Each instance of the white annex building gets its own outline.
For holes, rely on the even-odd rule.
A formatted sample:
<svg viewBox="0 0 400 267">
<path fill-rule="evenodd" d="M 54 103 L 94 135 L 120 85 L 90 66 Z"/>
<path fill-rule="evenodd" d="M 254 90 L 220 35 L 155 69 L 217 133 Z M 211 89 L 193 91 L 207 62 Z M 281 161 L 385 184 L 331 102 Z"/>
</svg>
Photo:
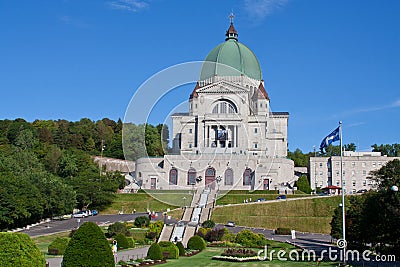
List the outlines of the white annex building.
<svg viewBox="0 0 400 267">
<path fill-rule="evenodd" d="M 356 193 L 361 190 L 367 190 L 374 189 L 375 185 L 372 180 L 367 178 L 371 176 L 370 172 L 380 169 L 383 166 L 389 161 L 400 158 L 396 157 L 381 156 L 381 152 L 362 152 L 344 151 L 343 156 L 343 169 L 344 189 L 346 194 Z M 309 162 L 308 171 L 310 179 L 310 185 L 313 190 L 317 188 L 341 188 L 340 163 L 340 156 L 332 156 L 330 157 L 311 157 Z M 334 190 L 332 191 L 337 193 L 339 192 Z"/>
<path fill-rule="evenodd" d="M 249 48 L 238 41 L 238 34 L 232 23 L 226 33 L 226 40 L 217 46 L 207 55 L 197 83 L 189 98 L 189 112 L 172 114 L 173 125 L 172 129 L 173 147 L 173 153 L 159 158 L 141 158 L 136 161 L 136 178 L 144 189 L 185 189 L 197 187 L 209 187 L 213 189 L 229 190 L 234 189 L 239 190 L 280 190 L 292 187 L 295 181 L 293 160 L 287 159 L 288 131 L 288 124 L 289 114 L 285 112 L 271 112 L 270 107 L 270 99 L 266 90 L 259 63 L 255 55 Z"/>
</svg>

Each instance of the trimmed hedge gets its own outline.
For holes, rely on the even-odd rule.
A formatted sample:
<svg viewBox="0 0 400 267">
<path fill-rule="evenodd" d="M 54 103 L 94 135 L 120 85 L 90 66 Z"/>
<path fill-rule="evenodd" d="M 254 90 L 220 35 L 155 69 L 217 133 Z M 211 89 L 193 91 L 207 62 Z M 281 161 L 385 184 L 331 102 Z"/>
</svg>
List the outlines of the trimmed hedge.
<svg viewBox="0 0 400 267">
<path fill-rule="evenodd" d="M 115 240 L 117 241 L 117 245 L 119 251 L 121 249 L 125 249 L 129 248 L 129 244 L 127 239 L 125 235 L 121 233 L 119 233 L 115 238 Z"/>
<path fill-rule="evenodd" d="M 161 248 L 161 249 L 163 256 L 164 259 L 178 259 L 179 257 L 179 250 L 177 246 L 172 242 L 168 241 L 162 241 L 158 243 Z"/>
<path fill-rule="evenodd" d="M 66 237 L 62 238 L 58 237 L 48 246 L 48 254 L 51 255 L 63 255 L 70 239 Z"/>
<path fill-rule="evenodd" d="M 147 253 L 147 259 L 158 260 L 162 260 L 163 258 L 162 251 L 160 245 L 157 243 L 153 243 L 149 248 L 149 249 Z"/>
<path fill-rule="evenodd" d="M 176 245 L 179 251 L 179 256 L 184 256 L 186 255 L 186 251 L 183 244 L 181 243 L 183 242 L 178 242 Z"/>
<path fill-rule="evenodd" d="M 205 240 L 201 237 L 197 235 L 195 235 L 190 238 L 187 245 L 188 248 L 194 250 L 199 250 L 201 251 L 205 249 L 206 248 L 206 244 Z"/>
<path fill-rule="evenodd" d="M 97 266 L 108 267 L 115 267 L 114 257 L 110 246 L 102 230 L 93 222 L 84 222 L 74 234 L 69 242 L 64 254 L 62 265 L 62 267 L 74 267 L 78 264 L 80 266 L 93 267 Z"/>
<path fill-rule="evenodd" d="M 46 262 L 44 257 L 36 245 L 27 234 L 21 233 L 14 233 L 0 232 L 0 266 L 3 267 L 13 266 L 24 267 L 44 267 Z"/>
</svg>

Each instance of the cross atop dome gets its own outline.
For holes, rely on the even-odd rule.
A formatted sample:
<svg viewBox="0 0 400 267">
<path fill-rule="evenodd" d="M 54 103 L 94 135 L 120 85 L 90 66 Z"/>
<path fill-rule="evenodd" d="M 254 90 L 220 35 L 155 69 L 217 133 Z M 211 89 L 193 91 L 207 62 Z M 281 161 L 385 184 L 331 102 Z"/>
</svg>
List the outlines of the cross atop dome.
<svg viewBox="0 0 400 267">
<path fill-rule="evenodd" d="M 226 37 L 225 41 L 230 40 L 228 39 L 233 39 L 237 41 L 238 39 L 238 33 L 233 25 L 233 20 L 235 16 L 234 15 L 232 11 L 229 17 L 230 19 L 230 26 L 227 31 L 225 35 Z"/>
</svg>

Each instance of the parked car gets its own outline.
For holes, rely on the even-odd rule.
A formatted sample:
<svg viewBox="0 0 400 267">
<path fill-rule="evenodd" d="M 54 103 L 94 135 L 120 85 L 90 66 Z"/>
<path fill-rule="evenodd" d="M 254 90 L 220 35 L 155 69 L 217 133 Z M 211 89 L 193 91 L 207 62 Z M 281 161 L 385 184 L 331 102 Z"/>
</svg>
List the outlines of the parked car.
<svg viewBox="0 0 400 267">
<path fill-rule="evenodd" d="M 285 196 L 287 195 L 278 195 L 280 196 L 276 197 L 277 200 L 284 199 L 288 198 Z"/>
<path fill-rule="evenodd" d="M 365 189 L 361 189 L 356 192 L 358 193 L 365 193 L 368 191 Z"/>
<path fill-rule="evenodd" d="M 94 216 L 98 215 L 98 211 L 97 210 L 93 210 L 91 211 L 92 215 L 93 216 Z"/>
<path fill-rule="evenodd" d="M 226 225 L 228 227 L 235 227 L 235 223 L 232 221 L 228 221 Z"/>
<path fill-rule="evenodd" d="M 84 218 L 88 216 L 86 212 L 85 211 L 82 211 L 72 214 L 72 218 Z"/>
<path fill-rule="evenodd" d="M 267 200 L 264 198 L 259 198 L 255 201 L 258 202 L 263 202 Z"/>
</svg>

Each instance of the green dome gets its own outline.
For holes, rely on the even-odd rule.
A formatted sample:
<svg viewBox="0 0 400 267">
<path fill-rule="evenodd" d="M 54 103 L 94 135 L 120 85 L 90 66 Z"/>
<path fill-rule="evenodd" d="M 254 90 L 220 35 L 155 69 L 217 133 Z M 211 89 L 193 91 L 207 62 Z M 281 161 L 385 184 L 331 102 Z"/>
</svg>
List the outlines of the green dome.
<svg viewBox="0 0 400 267">
<path fill-rule="evenodd" d="M 214 76 L 238 76 L 242 74 L 257 80 L 261 80 L 262 77 L 260 65 L 254 53 L 245 45 L 237 41 L 237 34 L 233 37 L 228 37 L 229 31 L 228 29 L 226 41 L 220 44 L 213 49 L 211 51 L 207 56 L 201 71 L 200 80 L 204 80 Z M 224 65 L 230 66 L 228 68 Z"/>
</svg>

